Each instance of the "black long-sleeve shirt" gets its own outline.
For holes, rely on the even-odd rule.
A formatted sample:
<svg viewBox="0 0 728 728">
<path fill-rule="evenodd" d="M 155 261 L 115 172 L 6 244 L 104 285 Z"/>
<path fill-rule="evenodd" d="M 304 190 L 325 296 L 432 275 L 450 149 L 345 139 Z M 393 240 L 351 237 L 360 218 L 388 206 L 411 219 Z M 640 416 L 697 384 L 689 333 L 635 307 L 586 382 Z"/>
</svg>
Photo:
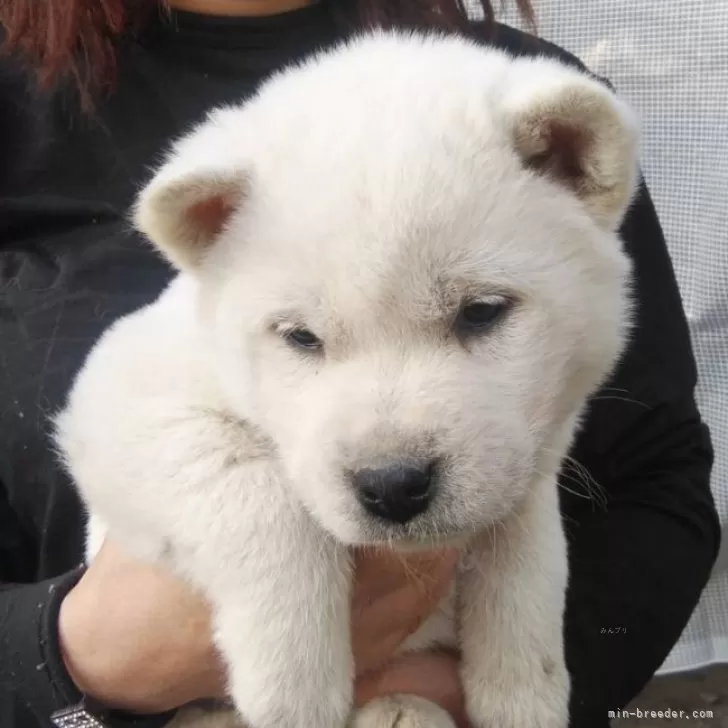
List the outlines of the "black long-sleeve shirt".
<svg viewBox="0 0 728 728">
<path fill-rule="evenodd" d="M 0 73 L 0 126 L 9 126 L 0 143 L 13 139 L 12 170 L 0 170 L 0 584 L 0 725 L 4 728 L 47 727 L 49 712 L 80 697 L 61 664 L 55 622 L 62 596 L 75 581 L 82 558 L 83 518 L 80 501 L 49 446 L 47 415 L 61 405 L 73 377 L 97 336 L 115 319 L 154 298 L 170 278 L 170 270 L 128 229 L 124 212 L 168 139 L 189 127 L 212 105 L 241 100 L 276 68 L 336 39 L 339 34 L 323 3 L 272 18 L 216 19 L 179 13 L 153 23 L 144 35 L 120 47 L 118 84 L 113 94 L 97 103 L 94 116 L 82 116 L 68 93 L 37 94 L 24 74 Z M 637 269 L 638 319 L 633 339 L 614 377 L 593 400 L 586 423 L 571 454 L 601 487 L 604 503 L 583 497 L 587 491 L 569 464 L 563 474 L 562 508 L 570 545 L 571 580 L 567 599 L 566 642 L 568 663 L 573 675 L 572 728 L 604 728 L 608 711 L 622 707 L 641 689 L 675 644 L 707 580 L 719 546 L 720 533 L 709 485 L 712 456 L 710 437 L 695 404 L 696 369 L 678 289 L 654 207 L 644 184 L 622 232 Z M 485 41 L 516 54 L 548 54 L 579 64 L 556 47 L 503 26 Z M 10 150 L 0 153 L 0 165 L 11 160 Z"/>
</svg>

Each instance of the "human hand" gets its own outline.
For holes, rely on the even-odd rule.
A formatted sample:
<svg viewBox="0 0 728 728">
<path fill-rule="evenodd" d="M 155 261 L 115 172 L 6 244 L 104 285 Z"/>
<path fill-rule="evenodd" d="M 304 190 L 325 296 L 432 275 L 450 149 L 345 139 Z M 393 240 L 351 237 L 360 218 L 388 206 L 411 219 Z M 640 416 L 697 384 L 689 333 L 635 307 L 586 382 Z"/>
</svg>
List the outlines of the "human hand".
<svg viewBox="0 0 728 728">
<path fill-rule="evenodd" d="M 352 598 L 352 645 L 357 675 L 378 671 L 389 661 L 400 646 L 434 611 L 449 589 L 457 559 L 457 550 L 450 549 L 433 552 L 419 552 L 406 555 L 382 549 L 358 549 L 354 551 L 355 579 Z"/>
<path fill-rule="evenodd" d="M 353 595 L 352 628 L 352 643 L 357 673 L 355 689 L 355 703 L 358 708 L 376 698 L 399 693 L 414 694 L 436 703 L 452 716 L 459 728 L 468 728 L 460 679 L 458 656 L 450 652 L 435 651 L 392 657 L 396 650 L 432 613 L 446 594 L 453 577 L 458 554 L 454 549 L 404 555 L 385 551 L 363 551 L 355 553 L 356 576 Z"/>
<path fill-rule="evenodd" d="M 141 713 L 163 712 L 202 698 L 225 697 L 225 671 L 211 639 L 211 611 L 206 601 L 187 584 L 158 568 L 133 559 L 116 543 L 107 539 L 81 579 L 65 598 L 61 606 L 58 625 L 61 649 L 68 672 L 79 690 L 110 707 Z"/>
</svg>

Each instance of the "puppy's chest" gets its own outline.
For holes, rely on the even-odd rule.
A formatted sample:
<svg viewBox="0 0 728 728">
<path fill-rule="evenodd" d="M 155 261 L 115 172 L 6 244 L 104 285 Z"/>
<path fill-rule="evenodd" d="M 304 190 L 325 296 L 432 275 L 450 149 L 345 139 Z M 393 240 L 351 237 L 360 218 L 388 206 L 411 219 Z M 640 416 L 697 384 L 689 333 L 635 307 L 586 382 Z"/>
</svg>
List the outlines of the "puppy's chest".
<svg viewBox="0 0 728 728">
<path fill-rule="evenodd" d="M 419 629 L 404 642 L 398 652 L 404 653 L 423 650 L 435 647 L 449 647 L 454 648 L 458 647 L 457 608 L 457 580 L 453 579 L 447 594 L 440 603 L 436 611 L 421 625 Z"/>
</svg>

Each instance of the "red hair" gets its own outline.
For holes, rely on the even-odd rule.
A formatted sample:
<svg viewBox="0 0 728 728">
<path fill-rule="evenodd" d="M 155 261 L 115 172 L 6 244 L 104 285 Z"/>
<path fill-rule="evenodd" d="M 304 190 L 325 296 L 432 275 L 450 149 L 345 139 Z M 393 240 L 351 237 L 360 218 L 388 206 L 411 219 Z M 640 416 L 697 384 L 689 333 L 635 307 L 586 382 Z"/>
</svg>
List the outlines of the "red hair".
<svg viewBox="0 0 728 728">
<path fill-rule="evenodd" d="M 22 52 L 35 68 L 40 86 L 48 88 L 61 78 L 70 78 L 85 97 L 90 91 L 109 89 L 114 81 L 116 42 L 124 32 L 138 30 L 151 12 L 165 4 L 165 0 L 0 0 L 0 24 L 6 32 L 3 51 Z M 332 5 L 343 28 L 401 25 L 437 27 L 464 30 L 468 28 L 468 17 L 462 0 L 333 0 Z M 533 27 L 534 17 L 529 0 L 515 0 L 525 20 Z M 494 14 L 490 0 L 480 1 L 488 25 L 492 25 Z"/>
</svg>

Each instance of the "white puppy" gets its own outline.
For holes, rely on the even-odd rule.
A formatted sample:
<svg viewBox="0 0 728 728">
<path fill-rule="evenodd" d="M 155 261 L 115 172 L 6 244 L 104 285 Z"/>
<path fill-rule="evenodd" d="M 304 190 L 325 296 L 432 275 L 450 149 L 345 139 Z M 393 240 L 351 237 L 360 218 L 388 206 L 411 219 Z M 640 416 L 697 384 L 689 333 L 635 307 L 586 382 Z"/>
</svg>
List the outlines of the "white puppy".
<svg viewBox="0 0 728 728">
<path fill-rule="evenodd" d="M 181 272 L 156 302 L 114 324 L 92 351 L 57 422 L 57 443 L 91 513 L 90 556 L 107 530 L 140 557 L 163 564 L 203 590 L 215 607 L 215 639 L 229 667 L 229 693 L 242 723 L 250 728 L 449 727 L 452 721 L 431 703 L 405 696 L 375 702 L 351 715 L 353 671 L 349 634 L 350 565 L 347 544 L 384 544 L 403 550 L 443 543 L 462 544 L 462 561 L 452 593 L 405 649 L 455 644 L 462 652 L 462 681 L 474 728 L 566 728 L 569 687 L 561 633 L 568 562 L 557 500 L 557 475 L 587 399 L 612 369 L 628 333 L 630 267 L 616 233 L 636 181 L 636 124 L 623 104 L 598 81 L 549 59 L 516 60 L 461 39 L 385 32 L 364 36 L 273 77 L 250 102 L 217 111 L 178 143 L 138 201 L 135 223 Z"/>
</svg>

